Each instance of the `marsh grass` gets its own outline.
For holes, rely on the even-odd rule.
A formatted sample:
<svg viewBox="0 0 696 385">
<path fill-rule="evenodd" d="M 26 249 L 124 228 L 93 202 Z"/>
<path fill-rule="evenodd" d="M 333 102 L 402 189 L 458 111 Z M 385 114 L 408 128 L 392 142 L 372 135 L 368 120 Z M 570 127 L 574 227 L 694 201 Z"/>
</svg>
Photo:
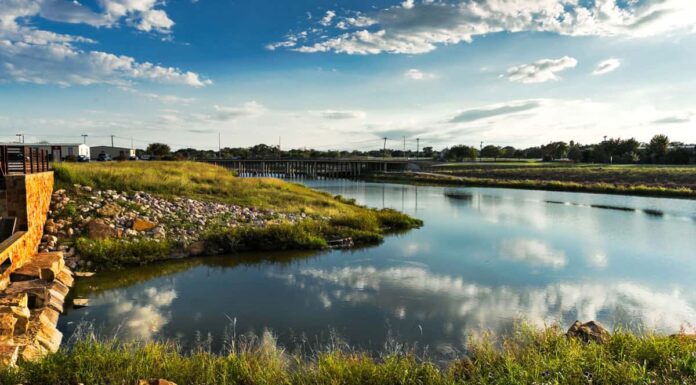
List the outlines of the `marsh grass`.
<svg viewBox="0 0 696 385">
<path fill-rule="evenodd" d="M 134 240 L 116 239 L 111 238 L 101 239 L 93 239 L 82 237 L 76 240 L 75 245 L 75 249 L 82 259 L 92 262 L 94 266 L 101 270 L 108 270 L 130 265 L 137 265 L 149 263 L 161 260 L 168 259 L 174 248 L 174 244 L 170 241 L 145 238 L 139 238 Z"/>
<path fill-rule="evenodd" d="M 638 184 L 627 184 L 585 181 L 581 182 L 550 180 L 526 179 L 515 179 L 497 178 L 491 175 L 487 177 L 477 177 L 459 176 L 450 174 L 420 173 L 401 173 L 397 174 L 379 174 L 372 176 L 367 180 L 397 183 L 413 183 L 425 185 L 458 186 L 487 187 L 512 188 L 521 189 L 576 192 L 582 192 L 627 195 L 664 197 L 696 199 L 696 190 L 686 186 L 670 185 Z"/>
<path fill-rule="evenodd" d="M 696 339 L 649 334 L 641 336 L 621 331 L 617 332 L 604 344 L 588 343 L 566 338 L 558 326 L 541 329 L 520 325 L 509 335 L 498 337 L 487 334 L 471 339 L 466 354 L 444 363 L 436 363 L 408 349 L 396 350 L 373 354 L 352 349 L 343 345 L 332 345 L 313 350 L 311 354 L 291 353 L 279 346 L 271 333 L 265 332 L 260 336 L 233 336 L 225 351 L 218 354 L 212 353 L 205 343 L 186 351 L 174 342 L 120 342 L 115 339 L 99 339 L 91 333 L 80 333 L 63 349 L 34 363 L 24 362 L 14 369 L 0 369 L 0 384 L 60 385 L 77 384 L 131 384 L 142 378 L 166 378 L 179 384 L 219 385 L 236 384 L 347 384 L 571 384 L 693 384 L 696 377 Z"/>
</svg>

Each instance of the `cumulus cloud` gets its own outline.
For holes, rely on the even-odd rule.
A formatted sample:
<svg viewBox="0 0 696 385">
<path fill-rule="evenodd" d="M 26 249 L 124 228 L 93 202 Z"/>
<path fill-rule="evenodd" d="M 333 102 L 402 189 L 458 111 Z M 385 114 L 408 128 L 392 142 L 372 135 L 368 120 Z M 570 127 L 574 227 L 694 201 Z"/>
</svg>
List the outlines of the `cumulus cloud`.
<svg viewBox="0 0 696 385">
<path fill-rule="evenodd" d="M 595 75 L 603 75 L 612 72 L 620 67 L 621 63 L 618 59 L 611 58 L 603 61 L 598 64 L 592 74 Z"/>
<path fill-rule="evenodd" d="M 70 85 L 86 85 L 100 83 L 123 85 L 133 81 L 144 80 L 167 84 L 174 84 L 201 87 L 212 83 L 196 73 L 146 62 L 138 62 L 132 57 L 85 49 L 81 46 L 95 41 L 79 36 L 60 34 L 35 28 L 26 19 L 39 16 L 55 21 L 71 23 L 84 23 L 96 26 L 110 26 L 122 19 L 137 29 L 163 31 L 174 25 L 164 12 L 153 8 L 157 4 L 152 0 L 104 0 L 99 3 L 104 9 L 104 14 L 97 14 L 77 3 L 54 0 L 0 0 L 0 77 L 0 82 L 18 82 L 22 83 Z"/>
<path fill-rule="evenodd" d="M 543 104 L 539 101 L 535 100 L 527 100 L 525 101 L 515 101 L 507 103 L 493 105 L 480 108 L 468 109 L 460 112 L 448 121 L 451 123 L 463 123 L 476 121 L 482 119 L 512 114 L 526 111 L 538 108 Z"/>
<path fill-rule="evenodd" d="M 367 115 L 362 111 L 340 110 L 325 110 L 323 111 L 319 111 L 319 114 L 322 118 L 332 120 L 337 120 L 356 119 L 363 118 Z"/>
<path fill-rule="evenodd" d="M 399 5 L 373 11 L 366 16 L 376 22 L 369 27 L 345 31 L 347 24 L 343 24 L 332 33 L 310 29 L 306 31 L 312 35 L 311 42 L 292 49 L 302 52 L 333 52 L 351 54 L 376 54 L 383 53 L 418 54 L 435 50 L 437 46 L 472 41 L 474 37 L 499 32 L 548 32 L 571 36 L 615 36 L 642 37 L 683 30 L 690 32 L 696 25 L 696 20 L 692 16 L 696 11 L 696 2 L 684 0 L 649 0 L 639 1 L 609 0 L 589 2 L 580 2 L 576 0 L 542 0 L 532 1 L 514 0 L 510 1 L 488 0 L 415 1 L 407 0 Z"/>
<path fill-rule="evenodd" d="M 421 80 L 434 79 L 435 75 L 431 73 L 424 72 L 420 70 L 416 69 L 410 69 L 406 71 L 405 70 L 404 76 L 408 78 L 408 79 L 417 80 Z"/>
<path fill-rule="evenodd" d="M 528 84 L 559 80 L 560 78 L 557 73 L 577 66 L 577 59 L 567 56 L 557 59 L 543 59 L 530 64 L 526 64 L 510 67 L 505 75 L 510 81 Z"/>
</svg>

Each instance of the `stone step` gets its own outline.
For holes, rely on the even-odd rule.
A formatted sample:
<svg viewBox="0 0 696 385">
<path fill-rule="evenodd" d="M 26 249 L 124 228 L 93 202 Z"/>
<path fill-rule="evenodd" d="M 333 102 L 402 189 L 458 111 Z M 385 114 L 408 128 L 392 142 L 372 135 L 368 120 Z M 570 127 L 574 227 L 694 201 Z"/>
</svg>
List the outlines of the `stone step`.
<svg viewBox="0 0 696 385">
<path fill-rule="evenodd" d="M 24 281 L 38 279 L 49 281 L 53 281 L 65 267 L 65 264 L 62 252 L 48 252 L 46 253 L 40 253 L 36 255 L 13 272 L 10 276 L 11 281 Z"/>
</svg>

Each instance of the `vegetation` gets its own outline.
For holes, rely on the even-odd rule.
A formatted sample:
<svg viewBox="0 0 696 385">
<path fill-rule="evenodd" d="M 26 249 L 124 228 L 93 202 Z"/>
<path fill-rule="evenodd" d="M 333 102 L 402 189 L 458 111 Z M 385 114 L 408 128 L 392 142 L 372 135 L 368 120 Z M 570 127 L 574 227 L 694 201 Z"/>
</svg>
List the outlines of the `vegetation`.
<svg viewBox="0 0 696 385">
<path fill-rule="evenodd" d="M 221 202 L 266 210 L 305 215 L 299 222 L 274 223 L 261 227 L 251 224 L 245 224 L 230 228 L 211 225 L 202 236 L 209 254 L 256 250 L 314 250 L 328 247 L 330 241 L 351 237 L 356 245 L 379 243 L 384 233 L 409 229 L 421 226 L 423 222 L 393 210 L 375 210 L 358 205 L 353 201 L 312 190 L 303 186 L 274 179 L 253 179 L 237 178 L 228 170 L 212 165 L 194 162 L 110 162 L 95 164 L 64 163 L 55 165 L 58 186 L 69 189 L 75 184 L 90 186 L 103 190 L 108 189 L 131 192 L 142 191 L 167 197 L 184 197 Z M 136 241 L 79 238 L 76 242 L 76 250 L 83 260 L 91 261 L 93 265 L 106 270 L 122 266 L 142 264 L 169 258 L 172 252 L 179 249 L 173 242 L 142 238 Z M 73 203 L 65 207 L 58 215 L 68 216 L 77 214 Z"/>
<path fill-rule="evenodd" d="M 130 384 L 145 378 L 165 378 L 180 384 L 313 384 L 540 384 L 692 384 L 696 375 L 696 339 L 653 335 L 638 336 L 624 332 L 617 332 L 604 344 L 588 343 L 566 337 L 557 326 L 539 330 L 520 325 L 511 335 L 498 339 L 489 335 L 471 339 L 466 357 L 438 365 L 410 350 L 385 352 L 377 356 L 347 348 L 330 348 L 290 354 L 277 345 L 272 335 L 266 331 L 261 338 L 250 336 L 233 338 L 221 354 L 213 354 L 204 345 L 185 352 L 173 342 L 120 342 L 116 339 L 100 340 L 86 332 L 69 346 L 36 362 L 23 362 L 16 368 L 0 369 L 0 384 L 28 383 L 33 385 L 112 384 Z"/>
<path fill-rule="evenodd" d="M 523 162 L 504 162 L 502 163 L 476 163 L 448 164 L 435 167 L 428 173 L 380 174 L 372 177 L 376 180 L 399 182 L 411 182 L 427 184 L 514 188 L 565 191 L 687 198 L 696 198 L 696 166 L 680 166 L 620 165 L 613 166 L 579 165 L 563 163 Z"/>
<path fill-rule="evenodd" d="M 168 241 L 143 238 L 131 241 L 107 238 L 105 239 L 92 239 L 81 237 L 76 240 L 75 245 L 76 250 L 83 260 L 92 261 L 92 264 L 102 270 L 107 270 L 129 265 L 139 265 L 153 262 L 169 258 L 171 252 L 173 247 L 172 243 Z"/>
</svg>

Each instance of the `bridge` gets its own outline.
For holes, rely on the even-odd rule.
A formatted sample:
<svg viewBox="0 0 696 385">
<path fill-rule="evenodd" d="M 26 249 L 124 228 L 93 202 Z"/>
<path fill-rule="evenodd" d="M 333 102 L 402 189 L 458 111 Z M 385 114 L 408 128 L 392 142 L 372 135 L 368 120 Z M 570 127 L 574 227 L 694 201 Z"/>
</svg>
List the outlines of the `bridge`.
<svg viewBox="0 0 696 385">
<path fill-rule="evenodd" d="M 434 163 L 429 159 L 383 158 L 385 159 L 371 158 L 362 159 L 358 158 L 348 158 L 344 159 L 224 159 L 204 160 L 203 162 L 210 163 L 234 170 L 241 176 L 271 176 L 289 178 L 356 178 L 366 174 L 378 172 L 394 172 L 410 170 L 418 170 Z"/>
</svg>

